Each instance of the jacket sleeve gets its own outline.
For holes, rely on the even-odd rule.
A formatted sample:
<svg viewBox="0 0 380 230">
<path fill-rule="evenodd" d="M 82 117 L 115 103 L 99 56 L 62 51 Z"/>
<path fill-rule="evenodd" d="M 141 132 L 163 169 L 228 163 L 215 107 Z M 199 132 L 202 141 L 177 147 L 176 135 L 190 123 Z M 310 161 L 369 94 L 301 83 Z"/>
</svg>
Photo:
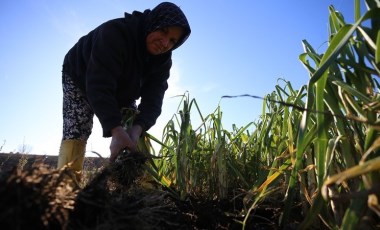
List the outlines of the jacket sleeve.
<svg viewBox="0 0 380 230">
<path fill-rule="evenodd" d="M 122 74 L 123 59 L 120 50 L 123 50 L 123 44 L 125 44 L 117 30 L 117 28 L 111 24 L 105 24 L 98 30 L 93 38 L 92 45 L 92 50 L 88 64 L 86 75 L 86 91 L 89 102 L 92 107 L 102 126 L 103 130 L 103 137 L 111 137 L 111 130 L 115 127 L 119 126 L 121 121 L 121 117 L 118 104 L 116 97 L 117 83 Z"/>
<path fill-rule="evenodd" d="M 167 79 L 169 78 L 171 65 L 172 65 L 171 54 L 169 54 L 164 63 L 159 67 L 152 69 L 156 69 L 147 76 L 147 80 L 143 82 L 141 90 L 141 101 L 138 107 L 140 112 L 135 119 L 134 124 L 139 124 L 143 129 L 145 131 L 149 130 L 156 122 L 157 119 L 161 113 L 164 95 L 168 87 Z"/>
</svg>

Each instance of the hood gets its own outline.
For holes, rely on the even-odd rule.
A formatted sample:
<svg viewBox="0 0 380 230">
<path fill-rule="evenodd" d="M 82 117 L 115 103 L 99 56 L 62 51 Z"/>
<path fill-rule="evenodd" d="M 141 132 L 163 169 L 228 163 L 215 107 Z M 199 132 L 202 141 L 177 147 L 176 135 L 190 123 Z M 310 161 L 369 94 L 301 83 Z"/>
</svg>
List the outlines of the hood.
<svg viewBox="0 0 380 230">
<path fill-rule="evenodd" d="M 172 3 L 168 2 L 161 3 L 151 10 L 147 10 L 143 13 L 146 14 L 145 25 L 145 36 L 154 31 L 163 28 L 173 26 L 178 26 L 183 28 L 183 34 L 179 41 L 175 45 L 171 50 L 171 51 L 177 48 L 183 44 L 187 39 L 190 35 L 191 31 L 189 24 L 185 15 L 181 9 L 176 5 Z"/>
</svg>

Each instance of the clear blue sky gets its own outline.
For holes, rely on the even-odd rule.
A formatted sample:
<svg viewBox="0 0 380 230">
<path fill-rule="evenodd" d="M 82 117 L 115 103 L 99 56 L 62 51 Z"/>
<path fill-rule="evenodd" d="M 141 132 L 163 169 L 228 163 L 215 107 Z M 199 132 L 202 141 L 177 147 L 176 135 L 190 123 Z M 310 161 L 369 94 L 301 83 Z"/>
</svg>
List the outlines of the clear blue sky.
<svg viewBox="0 0 380 230">
<path fill-rule="evenodd" d="M 253 0 L 183 0 L 173 2 L 180 6 L 185 13 L 192 28 L 192 33 L 188 41 L 173 54 L 173 66 L 162 114 L 153 128 L 149 132 L 157 137 L 161 134 L 163 127 L 176 111 L 180 99 L 169 97 L 189 91 L 191 98 L 195 98 L 200 106 L 203 115 L 207 115 L 215 110 L 222 95 L 250 94 L 262 96 L 272 92 L 279 78 L 283 78 L 291 82 L 295 89 L 308 82 L 309 76 L 297 57 L 303 52 L 301 42 L 304 38 L 319 52 L 325 52 L 328 33 L 328 6 L 332 5 L 345 16 L 346 22 L 353 23 L 354 0 L 325 0 L 289 1 L 277 0 L 273 1 Z M 62 103 L 61 68 L 64 55 L 80 37 L 105 21 L 123 16 L 124 12 L 141 11 L 156 6 L 160 1 L 122 0 L 2 0 L 0 4 L 0 138 L 0 147 L 2 152 L 19 151 L 23 144 L 31 154 L 57 154 L 61 138 L 62 128 L 61 108 Z M 243 126 L 258 118 L 262 105 L 262 101 L 246 98 L 221 100 L 224 128 L 230 130 L 232 124 Z M 110 139 L 102 138 L 100 125 L 95 117 L 95 125 L 86 150 L 96 151 L 107 157 Z"/>
</svg>

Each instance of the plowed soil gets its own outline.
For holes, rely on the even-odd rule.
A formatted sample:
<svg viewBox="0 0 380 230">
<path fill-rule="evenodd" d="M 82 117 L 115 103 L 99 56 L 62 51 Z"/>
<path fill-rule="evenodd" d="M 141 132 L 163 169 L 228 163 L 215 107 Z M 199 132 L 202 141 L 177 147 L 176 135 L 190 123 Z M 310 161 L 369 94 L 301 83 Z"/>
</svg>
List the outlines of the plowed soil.
<svg viewBox="0 0 380 230">
<path fill-rule="evenodd" d="M 243 208 L 242 201 L 238 196 L 223 200 L 209 199 L 193 196 L 189 196 L 181 200 L 174 189 L 164 187 L 147 176 L 144 166 L 146 160 L 141 154 L 125 153 L 116 163 L 109 165 L 105 163 L 106 159 L 95 158 L 86 160 L 85 167 L 92 167 L 100 170 L 86 184 L 83 188 L 74 183 L 72 172 L 68 169 L 56 170 L 57 156 L 48 156 L 13 154 L 0 154 L 0 223 L 1 229 L 124 229 L 242 229 L 242 222 L 245 217 L 241 215 Z M 246 223 L 245 229 L 278 229 L 278 220 L 281 208 L 281 202 L 263 203 L 252 212 Z M 287 229 L 295 229 L 302 217 L 300 212 L 295 211 L 292 223 L 283 228 Z"/>
</svg>

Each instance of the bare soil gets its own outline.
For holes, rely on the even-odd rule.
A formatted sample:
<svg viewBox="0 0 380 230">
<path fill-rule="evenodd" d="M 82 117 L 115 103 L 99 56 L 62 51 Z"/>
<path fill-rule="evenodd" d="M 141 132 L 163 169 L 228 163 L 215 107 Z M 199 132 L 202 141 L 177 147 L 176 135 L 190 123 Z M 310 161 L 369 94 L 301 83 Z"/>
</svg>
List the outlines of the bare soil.
<svg viewBox="0 0 380 230">
<path fill-rule="evenodd" d="M 212 200 L 194 196 L 190 196 L 185 199 L 179 199 L 174 189 L 164 187 L 147 177 L 143 166 L 146 160 L 140 153 L 136 154 L 131 153 L 125 154 L 114 164 L 103 167 L 105 159 L 97 158 L 86 159 L 85 167 L 102 168 L 94 177 L 89 180 L 85 187 L 81 188 L 73 182 L 73 173 L 68 169 L 56 170 L 57 156 L 49 156 L 0 153 L 0 225 L 2 229 L 127 229 L 242 229 L 242 222 L 245 218 L 240 214 L 243 209 L 242 200 L 238 197 L 234 197 L 224 200 Z M 281 201 L 263 203 L 253 211 L 246 223 L 245 229 L 279 229 L 278 222 L 282 206 Z M 296 229 L 297 224 L 303 219 L 300 210 L 296 208 L 294 213 L 293 221 L 283 229 Z"/>
</svg>

